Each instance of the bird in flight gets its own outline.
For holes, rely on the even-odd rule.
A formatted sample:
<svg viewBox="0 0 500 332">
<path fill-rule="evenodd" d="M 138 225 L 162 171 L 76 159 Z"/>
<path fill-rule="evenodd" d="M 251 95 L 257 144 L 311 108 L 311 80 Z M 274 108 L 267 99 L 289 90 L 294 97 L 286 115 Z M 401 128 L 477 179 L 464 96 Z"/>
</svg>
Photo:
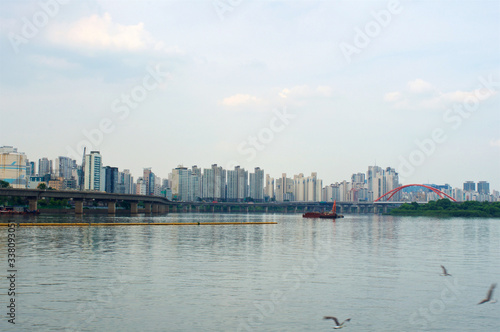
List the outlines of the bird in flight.
<svg viewBox="0 0 500 332">
<path fill-rule="evenodd" d="M 326 316 L 325 315 L 324 319 L 330 319 L 334 320 L 334 321 L 336 325 L 334 328 L 334 329 L 338 329 L 342 328 L 345 322 L 349 322 L 350 320 L 350 318 L 349 318 L 345 320 L 341 323 L 339 323 L 338 319 L 336 317 Z"/>
<path fill-rule="evenodd" d="M 479 302 L 478 304 L 486 303 L 487 302 L 494 303 L 497 301 L 495 300 L 491 300 L 494 288 L 496 287 L 496 283 L 495 283 L 491 285 L 488 291 L 486 298 Z"/>
<path fill-rule="evenodd" d="M 446 276 L 451 276 L 451 274 L 448 274 L 446 268 L 442 265 L 441 264 L 442 271 L 443 269 L 443 274 L 441 275 Z"/>
</svg>

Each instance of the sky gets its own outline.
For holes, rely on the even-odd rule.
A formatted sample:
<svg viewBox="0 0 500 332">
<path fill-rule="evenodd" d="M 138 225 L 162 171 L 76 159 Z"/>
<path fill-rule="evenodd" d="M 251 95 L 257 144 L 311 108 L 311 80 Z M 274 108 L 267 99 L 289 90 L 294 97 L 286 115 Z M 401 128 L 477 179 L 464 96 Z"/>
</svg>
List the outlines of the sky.
<svg viewBox="0 0 500 332">
<path fill-rule="evenodd" d="M 353 173 L 365 173 L 370 165 L 396 168 L 403 184 L 420 183 L 449 184 L 460 189 L 465 181 L 489 181 L 491 189 L 500 189 L 500 1 L 279 1 L 275 0 L 141 1 L 57 0 L 21 1 L 0 1 L 0 145 L 14 146 L 32 161 L 45 157 L 69 156 L 80 161 L 84 149 L 101 151 L 104 165 L 129 169 L 136 179 L 146 166 L 163 179 L 178 165 L 208 168 L 214 163 L 231 170 L 236 164 L 250 171 L 258 166 L 273 177 L 316 172 L 325 185 L 350 179 Z"/>
</svg>

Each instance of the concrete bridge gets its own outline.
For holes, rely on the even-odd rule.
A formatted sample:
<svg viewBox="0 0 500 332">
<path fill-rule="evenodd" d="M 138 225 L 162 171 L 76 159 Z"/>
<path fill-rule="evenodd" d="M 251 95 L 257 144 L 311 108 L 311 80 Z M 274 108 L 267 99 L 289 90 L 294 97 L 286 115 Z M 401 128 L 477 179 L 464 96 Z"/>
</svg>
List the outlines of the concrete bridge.
<svg viewBox="0 0 500 332">
<path fill-rule="evenodd" d="M 269 213 L 273 212 L 288 213 L 323 212 L 331 210 L 333 203 L 321 202 L 257 202 L 253 203 L 243 202 L 171 202 L 171 208 L 173 212 L 260 212 Z M 337 213 L 386 213 L 391 209 L 401 205 L 405 202 L 336 202 Z"/>
<path fill-rule="evenodd" d="M 131 206 L 130 213 L 135 215 L 139 212 L 138 203 L 143 201 L 145 213 L 188 212 L 257 212 L 270 213 L 274 212 L 285 213 L 323 212 L 331 210 L 333 203 L 325 202 L 214 202 L 181 202 L 171 201 L 163 197 L 140 195 L 114 194 L 92 191 L 24 189 L 1 188 L 0 196 L 26 197 L 30 210 L 37 210 L 37 200 L 44 198 L 70 199 L 74 202 L 76 214 L 83 214 L 83 201 L 95 201 L 108 203 L 108 213 L 116 214 L 116 202 L 128 202 Z M 337 213 L 344 214 L 357 213 L 387 213 L 390 209 L 400 206 L 403 202 L 380 201 L 378 202 L 336 202 Z"/>
<path fill-rule="evenodd" d="M 37 200 L 45 198 L 70 199 L 74 201 L 75 207 L 75 214 L 83 214 L 83 201 L 96 201 L 107 202 L 108 206 L 108 213 L 112 214 L 116 214 L 116 202 L 126 202 L 130 203 L 130 211 L 133 215 L 138 213 L 138 203 L 143 201 L 145 208 L 145 213 L 163 213 L 168 212 L 168 207 L 172 202 L 163 197 L 139 195 L 115 194 L 94 191 L 56 190 L 28 189 L 22 189 L 2 188 L 0 191 L 0 196 L 23 197 L 27 199 L 30 210 L 37 210 Z"/>
</svg>

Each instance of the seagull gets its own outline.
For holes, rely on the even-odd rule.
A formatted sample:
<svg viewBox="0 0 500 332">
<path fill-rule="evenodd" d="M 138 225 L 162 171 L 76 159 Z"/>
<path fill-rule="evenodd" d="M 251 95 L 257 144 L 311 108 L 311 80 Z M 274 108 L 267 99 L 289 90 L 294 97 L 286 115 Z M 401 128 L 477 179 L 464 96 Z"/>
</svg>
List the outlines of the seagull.
<svg viewBox="0 0 500 332">
<path fill-rule="evenodd" d="M 441 264 L 442 271 L 443 269 L 443 274 L 441 275 L 446 276 L 451 276 L 451 274 L 448 274 L 446 268 L 442 265 Z"/>
<path fill-rule="evenodd" d="M 481 304 L 487 302 L 494 303 L 498 301 L 494 300 L 491 300 L 491 299 L 493 292 L 494 288 L 496 287 L 496 283 L 495 283 L 491 285 L 487 294 L 487 295 L 488 296 L 477 304 Z"/>
<path fill-rule="evenodd" d="M 337 318 L 336 317 L 326 316 L 325 315 L 324 319 L 331 319 L 335 321 L 336 325 L 334 328 L 334 329 L 338 329 L 342 328 L 345 322 L 349 322 L 350 320 L 350 318 L 349 318 L 345 320 L 341 323 L 339 325 L 339 322 Z"/>
</svg>

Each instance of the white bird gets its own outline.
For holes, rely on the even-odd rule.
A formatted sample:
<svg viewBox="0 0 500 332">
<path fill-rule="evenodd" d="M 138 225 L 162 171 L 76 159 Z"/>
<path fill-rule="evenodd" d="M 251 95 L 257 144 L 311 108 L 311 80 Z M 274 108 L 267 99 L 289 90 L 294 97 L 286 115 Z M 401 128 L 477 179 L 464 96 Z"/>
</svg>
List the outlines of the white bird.
<svg viewBox="0 0 500 332">
<path fill-rule="evenodd" d="M 498 302 L 495 300 L 491 300 L 494 288 L 496 287 L 496 283 L 495 283 L 491 285 L 487 294 L 486 298 L 479 302 L 478 304 L 486 303 L 487 302 L 494 303 Z"/>
<path fill-rule="evenodd" d="M 451 274 L 448 274 L 446 268 L 442 265 L 441 264 L 442 271 L 443 269 L 443 274 L 441 275 L 446 276 L 451 276 Z"/>
<path fill-rule="evenodd" d="M 341 323 L 339 323 L 338 319 L 335 317 L 329 316 L 325 316 L 324 319 L 330 319 L 334 320 L 335 324 L 336 322 L 336 327 L 335 325 L 334 329 L 338 329 L 342 328 L 345 322 L 349 322 L 350 320 L 350 318 L 349 318 L 345 320 Z"/>
</svg>

